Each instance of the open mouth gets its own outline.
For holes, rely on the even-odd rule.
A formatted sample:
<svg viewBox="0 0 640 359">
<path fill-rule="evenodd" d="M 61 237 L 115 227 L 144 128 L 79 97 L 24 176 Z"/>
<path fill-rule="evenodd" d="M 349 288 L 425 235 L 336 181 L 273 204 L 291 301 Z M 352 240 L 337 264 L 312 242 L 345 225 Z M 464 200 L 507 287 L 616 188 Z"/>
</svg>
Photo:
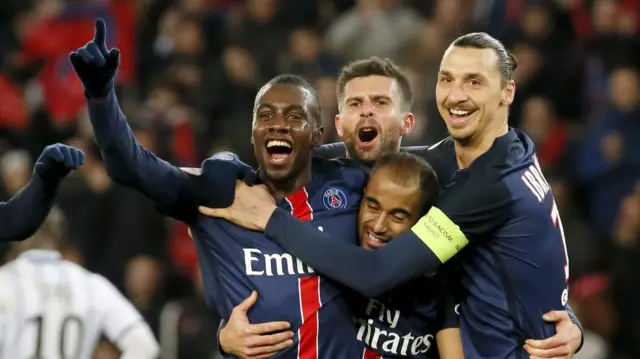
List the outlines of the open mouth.
<svg viewBox="0 0 640 359">
<path fill-rule="evenodd" d="M 365 147 L 374 143 L 378 136 L 378 130 L 374 127 L 363 127 L 365 128 L 361 128 L 358 132 L 358 138 L 360 145 Z"/>
<path fill-rule="evenodd" d="M 451 118 L 451 123 L 454 125 L 460 125 L 465 123 L 469 118 L 476 110 L 469 110 L 453 109 L 449 109 L 449 113 Z"/>
<path fill-rule="evenodd" d="M 274 163 L 281 163 L 285 161 L 293 152 L 292 143 L 287 140 L 269 140 L 266 144 L 266 149 L 270 159 Z"/>
<path fill-rule="evenodd" d="M 388 240 L 375 235 L 372 231 L 367 231 L 366 238 L 367 245 L 369 248 L 373 248 L 375 249 L 383 247 L 386 244 Z"/>
</svg>

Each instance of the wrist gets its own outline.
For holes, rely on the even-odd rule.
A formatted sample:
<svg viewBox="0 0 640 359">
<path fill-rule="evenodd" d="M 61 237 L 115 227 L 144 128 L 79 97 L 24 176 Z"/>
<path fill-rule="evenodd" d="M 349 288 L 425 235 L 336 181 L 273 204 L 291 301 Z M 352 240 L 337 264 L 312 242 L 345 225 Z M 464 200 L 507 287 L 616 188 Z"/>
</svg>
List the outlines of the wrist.
<svg viewBox="0 0 640 359">
<path fill-rule="evenodd" d="M 58 177 L 49 173 L 38 173 L 38 171 L 34 171 L 31 178 L 31 182 L 38 186 L 47 189 L 56 190 L 62 179 Z"/>
<path fill-rule="evenodd" d="M 227 339 L 226 335 L 227 333 L 226 326 L 221 329 L 218 338 L 219 336 L 219 348 L 221 352 L 223 355 L 228 354 L 230 354 L 229 349 L 225 344 L 227 342 L 226 338 Z"/>
<path fill-rule="evenodd" d="M 270 205 L 261 206 L 260 209 L 260 213 L 258 217 L 258 220 L 256 224 L 256 225 L 260 231 L 265 231 L 267 225 L 271 217 L 277 208 L 274 204 L 268 204 Z"/>
</svg>

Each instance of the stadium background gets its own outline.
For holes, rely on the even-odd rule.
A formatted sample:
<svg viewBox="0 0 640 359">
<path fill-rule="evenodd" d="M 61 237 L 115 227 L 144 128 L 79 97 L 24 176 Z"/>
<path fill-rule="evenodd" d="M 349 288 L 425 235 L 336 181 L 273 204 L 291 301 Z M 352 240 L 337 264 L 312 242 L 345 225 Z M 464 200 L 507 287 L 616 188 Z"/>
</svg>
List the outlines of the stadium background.
<svg viewBox="0 0 640 359">
<path fill-rule="evenodd" d="M 582 358 L 640 358 L 640 93 L 638 71 L 640 64 L 640 0 L 343 0 L 1 0 L 0 5 L 0 197 L 6 200 L 28 181 L 34 159 L 46 144 L 61 141 L 83 148 L 88 155 L 86 164 L 65 181 L 57 202 L 68 219 L 66 256 L 101 274 L 117 285 L 144 315 L 160 339 L 166 359 L 209 359 L 215 348 L 216 319 L 206 311 L 198 290 L 199 279 L 194 248 L 183 225 L 161 218 L 142 195 L 110 183 L 96 153 L 80 83 L 68 64 L 67 54 L 92 38 L 94 18 L 106 18 L 110 46 L 120 47 L 123 57 L 117 85 L 121 104 L 143 145 L 176 165 L 196 166 L 213 152 L 228 148 L 254 164 L 249 138 L 252 103 L 258 87 L 276 73 L 289 72 L 303 75 L 316 86 L 324 103 L 326 142 L 336 141 L 333 119 L 335 112 L 335 77 L 344 62 L 373 55 L 392 58 L 402 66 L 414 85 L 416 126 L 403 145 L 433 144 L 447 134 L 433 102 L 436 73 L 443 50 L 457 35 L 476 30 L 486 31 L 505 42 L 518 59 L 516 101 L 511 111 L 511 125 L 523 128 L 537 143 L 539 159 L 553 188 L 561 212 L 569 248 L 571 275 L 570 299 L 587 332 Z M 113 348 L 102 344 L 95 358 L 113 358 Z M 0 258 L 9 259 L 14 255 L 11 246 L 2 246 Z"/>
</svg>

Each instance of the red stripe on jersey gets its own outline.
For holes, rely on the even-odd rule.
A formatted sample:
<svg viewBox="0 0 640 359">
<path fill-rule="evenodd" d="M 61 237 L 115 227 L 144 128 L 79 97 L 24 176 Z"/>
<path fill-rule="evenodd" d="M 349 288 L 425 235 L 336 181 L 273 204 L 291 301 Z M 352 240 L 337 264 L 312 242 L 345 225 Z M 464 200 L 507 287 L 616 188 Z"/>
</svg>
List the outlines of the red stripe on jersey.
<svg viewBox="0 0 640 359">
<path fill-rule="evenodd" d="M 320 295 L 320 281 L 318 276 L 299 278 L 299 286 L 301 321 L 301 325 L 298 331 L 299 342 L 298 345 L 298 359 L 317 359 L 319 350 L 318 345 L 319 317 L 318 317 L 321 306 Z M 292 215 L 303 221 L 309 221 L 313 219 L 313 210 L 308 201 L 309 197 L 304 187 L 297 192 L 286 197 L 286 199 L 290 205 Z"/>
<path fill-rule="evenodd" d="M 362 359 L 381 359 L 382 357 L 382 356 L 366 348 L 365 348 L 363 352 L 363 354 Z"/>
<path fill-rule="evenodd" d="M 301 311 L 302 323 L 299 329 L 299 342 L 298 359 L 318 359 L 318 350 L 319 310 L 321 306 L 320 295 L 320 283 L 319 276 L 308 277 L 299 278 L 300 308 Z"/>
<path fill-rule="evenodd" d="M 308 193 L 304 187 L 296 192 L 286 197 L 286 199 L 290 205 L 292 209 L 291 214 L 297 218 L 304 221 L 308 221 L 313 219 L 313 211 L 308 201 Z"/>
</svg>

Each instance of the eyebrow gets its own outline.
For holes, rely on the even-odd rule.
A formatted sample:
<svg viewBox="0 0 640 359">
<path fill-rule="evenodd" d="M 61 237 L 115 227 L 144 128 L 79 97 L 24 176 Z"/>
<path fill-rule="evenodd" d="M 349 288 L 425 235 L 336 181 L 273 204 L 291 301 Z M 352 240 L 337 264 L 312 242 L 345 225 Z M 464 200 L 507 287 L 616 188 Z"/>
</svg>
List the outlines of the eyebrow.
<svg viewBox="0 0 640 359">
<path fill-rule="evenodd" d="M 410 218 L 412 217 L 411 213 L 405 209 L 401 208 L 395 208 L 388 212 L 391 214 L 403 214 Z M 367 201 L 372 202 L 379 206 L 380 206 L 380 202 L 375 198 L 370 196 L 366 196 L 365 199 Z"/>
<path fill-rule="evenodd" d="M 369 95 L 367 96 L 371 98 L 375 101 L 376 100 L 382 99 L 387 100 L 391 102 L 393 102 L 391 98 L 389 96 L 383 95 Z M 364 97 L 365 96 L 353 96 L 351 97 L 345 98 L 345 102 L 348 102 L 354 100 L 361 102 L 363 101 Z"/>
<path fill-rule="evenodd" d="M 288 112 L 293 110 L 297 110 L 305 112 L 305 108 L 302 106 L 295 104 L 290 104 L 292 105 L 288 105 L 285 107 L 283 112 Z M 255 111 L 259 111 L 264 109 L 275 110 L 275 106 L 271 104 L 259 104 Z"/>
<path fill-rule="evenodd" d="M 479 78 L 486 79 L 486 76 L 482 74 L 477 72 L 472 72 L 474 73 L 465 73 L 463 77 L 465 80 L 473 78 Z M 451 72 L 450 72 L 446 70 L 440 70 L 438 75 L 443 76 L 454 77 Z"/>
</svg>

